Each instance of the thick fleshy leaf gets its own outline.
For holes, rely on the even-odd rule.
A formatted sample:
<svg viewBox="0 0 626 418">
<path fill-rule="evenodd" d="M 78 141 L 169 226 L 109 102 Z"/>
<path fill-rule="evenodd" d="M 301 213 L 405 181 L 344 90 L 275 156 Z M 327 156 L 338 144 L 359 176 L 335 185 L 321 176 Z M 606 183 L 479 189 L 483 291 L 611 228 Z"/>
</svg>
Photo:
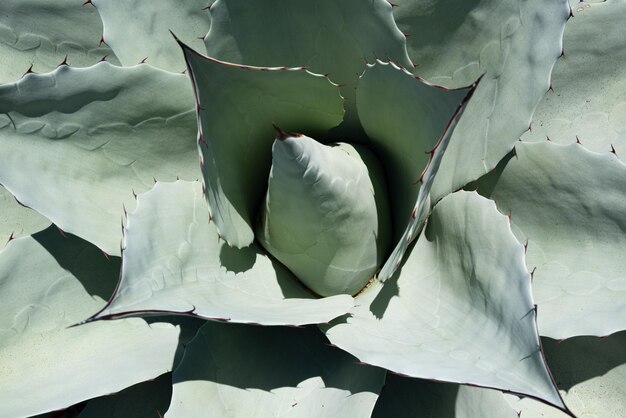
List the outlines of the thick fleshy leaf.
<svg viewBox="0 0 626 418">
<path fill-rule="evenodd" d="M 431 86 L 395 65 L 378 61 L 375 65 L 369 65 L 360 79 L 357 92 L 357 108 L 362 125 L 369 138 L 373 150 L 383 163 L 389 188 L 390 201 L 397 245 L 379 275 L 379 279 L 383 281 L 390 277 L 398 266 L 409 244 L 418 235 L 431 208 L 431 202 L 429 193 L 451 135 L 476 87 L 451 91 Z"/>
<path fill-rule="evenodd" d="M 328 346 L 325 337 L 315 328 L 299 329 L 276 327 L 263 327 L 209 322 L 203 326 L 196 337 L 187 348 L 183 361 L 173 374 L 174 385 L 171 405 L 166 418 L 206 416 L 207 411 L 211 411 L 211 416 L 243 417 L 247 418 L 275 416 L 294 417 L 366 417 L 370 415 L 384 381 L 384 370 L 356 364 L 353 357 L 340 350 Z"/>
<path fill-rule="evenodd" d="M 321 135 L 341 122 L 343 114 L 343 107 L 339 89 L 323 76 L 317 75 L 300 68 L 266 68 L 237 66 L 202 56 L 182 44 L 198 102 L 199 147 L 202 156 L 204 183 L 206 187 L 206 196 L 215 222 L 221 235 L 229 245 L 242 249 L 253 242 L 253 220 L 265 194 L 271 162 L 271 149 L 275 135 L 272 124 L 313 137 Z"/>
<path fill-rule="evenodd" d="M 211 26 L 207 8 L 208 0 L 135 0 L 131 1 L 121 0 L 91 0 L 97 9 L 104 25 L 103 38 L 111 47 L 123 65 L 130 66 L 143 62 L 168 71 L 180 72 L 185 70 L 185 62 L 181 51 L 170 31 L 195 48 L 201 48 L 203 44 L 202 40 Z"/>
<path fill-rule="evenodd" d="M 626 190 L 623 185 L 626 180 L 626 166 L 610 153 L 598 154 L 588 151 L 578 144 L 558 145 L 546 142 L 534 144 L 518 143 L 515 155 L 503 169 L 479 182 L 479 191 L 495 199 L 502 214 L 511 214 L 513 229 L 520 242 L 527 242 L 526 264 L 533 273 L 533 293 L 539 308 L 538 322 L 541 335 L 560 339 L 578 335 L 607 335 L 626 328 L 626 259 L 622 256 L 626 250 Z"/>
<path fill-rule="evenodd" d="M 327 322 L 349 311 L 353 304 L 353 299 L 347 295 L 317 299 L 299 283 L 287 269 L 272 260 L 256 245 L 240 250 L 229 247 L 219 236 L 213 223 L 208 221 L 207 208 L 199 182 L 181 182 L 157 183 L 151 191 L 140 196 L 137 210 L 130 214 L 125 232 L 122 271 L 119 285 L 109 304 L 92 319 L 97 319 L 146 311 L 188 313 L 211 319 L 278 325 L 296 325 Z"/>
<path fill-rule="evenodd" d="M 193 180 L 200 176 L 197 149 L 193 94 L 184 75 L 175 75 L 143 65 L 130 68 L 119 68 L 105 62 L 89 68 L 79 69 L 63 66 L 51 73 L 43 75 L 28 75 L 16 83 L 0 87 L 0 145 L 3 157 L 0 167 L 0 182 L 24 204 L 36 210 L 65 230 L 85 238 L 110 254 L 118 254 L 121 237 L 120 221 L 124 204 L 128 210 L 135 206 L 134 194 L 147 190 L 155 180 L 174 180 L 178 177 Z"/>
<path fill-rule="evenodd" d="M 384 172 L 376 156 L 367 147 L 342 143 L 326 146 L 306 136 L 289 134 L 278 131 L 272 150 L 272 166 L 269 177 L 267 194 L 265 198 L 256 232 L 258 242 L 310 289 L 322 297 L 343 294 L 353 295 L 360 291 L 375 274 L 384 261 L 391 247 L 391 224 Z"/>
<path fill-rule="evenodd" d="M 590 417 L 605 418 L 626 416 L 626 349 L 626 333 L 622 332 L 602 339 L 591 337 L 579 337 L 560 342 L 544 339 L 545 354 L 566 403 L 577 417 L 585 418 Z M 513 408 L 521 412 L 522 418 L 567 418 L 565 414 L 530 399 L 520 399 L 511 395 L 506 397 Z"/>
<path fill-rule="evenodd" d="M 466 1 L 461 4 L 448 0 L 425 2 L 418 0 L 397 0 L 398 6 L 393 13 L 400 28 L 409 34 L 407 44 L 411 58 L 417 66 L 415 72 L 429 81 L 449 87 L 468 85 L 484 73 L 483 79 L 452 138 L 433 188 L 434 201 L 488 172 L 512 149 L 515 142 L 528 129 L 534 109 L 549 87 L 551 70 L 562 49 L 562 34 L 570 11 L 566 0 L 482 0 Z"/>
<path fill-rule="evenodd" d="M 95 64 L 105 56 L 116 64 L 117 60 L 108 47 L 100 42 L 102 34 L 102 24 L 94 8 L 80 0 L 2 0 L 0 4 L 0 54 L 2 61 L 0 68 L 0 85 L 17 80 L 28 70 L 39 72 L 49 72 L 64 61 L 73 66 L 87 66 Z"/>
<path fill-rule="evenodd" d="M 11 239 L 32 234 L 44 229 L 50 225 L 50 221 L 33 210 L 20 205 L 10 192 L 7 191 L 4 187 L 0 186 L 0 250 Z"/>
<path fill-rule="evenodd" d="M 163 415 L 168 408 L 171 400 L 172 388 L 172 374 L 166 373 L 152 381 L 139 383 L 118 393 L 89 400 L 77 418 L 155 418 Z"/>
<path fill-rule="evenodd" d="M 507 403 L 502 393 L 494 390 L 448 383 L 444 383 L 406 377 L 388 373 L 384 385 L 371 418 L 431 418 L 519 418 L 515 412 Z"/>
<path fill-rule="evenodd" d="M 610 151 L 612 144 L 623 161 L 626 154 L 626 79 L 623 70 L 626 66 L 626 28 L 623 23 L 626 12 L 626 3 L 622 1 L 606 1 L 602 2 L 577 2 L 573 7 L 574 18 L 567 24 L 564 36 L 564 55 L 557 63 L 551 78 L 554 91 L 548 92 L 539 105 L 533 121 L 532 129 L 521 138 L 525 141 L 544 141 L 547 135 L 552 141 L 569 144 L 574 143 L 578 139 L 585 147 L 597 152 Z"/>
<path fill-rule="evenodd" d="M 250 7 L 247 3 L 235 0 L 218 0 L 211 7 L 211 28 L 205 40 L 208 55 L 221 60 L 241 64 L 259 66 L 295 67 L 304 66 L 313 72 L 329 74 L 330 80 L 343 86 L 341 92 L 347 100 L 347 111 L 354 107 L 355 89 L 358 77 L 364 71 L 366 62 L 372 62 L 377 58 L 394 61 L 405 67 L 413 67 L 406 53 L 404 37 L 394 23 L 390 3 L 384 0 L 363 1 L 359 0 L 291 0 L 287 2 L 280 0 L 263 0 L 255 2 L 259 7 Z M 350 111 L 348 117 L 355 116 Z"/>
<path fill-rule="evenodd" d="M 477 385 L 515 392 L 538 398 L 561 408 L 562 402 L 543 361 L 535 321 L 535 312 L 530 290 L 530 276 L 524 264 L 523 246 L 517 242 L 510 230 L 507 218 L 497 212 L 494 203 L 473 193 L 457 192 L 445 198 L 435 207 L 424 232 L 418 239 L 401 269 L 383 285 L 377 281 L 357 298 L 358 307 L 351 312 L 353 316 L 331 326 L 326 333 L 332 343 L 353 354 L 362 361 L 410 376 Z"/>
<path fill-rule="evenodd" d="M 150 325 L 139 319 L 97 323 L 68 328 L 105 304 L 100 296 L 105 296 L 114 284 L 119 266 L 115 259 L 109 260 L 95 247 L 73 236 L 63 237 L 53 226 L 31 237 L 24 237 L 11 241 L 0 255 L 0 365 L 3 374 L 0 380 L 0 403 L 5 416 L 26 416 L 67 407 L 83 400 L 121 390 L 126 387 L 155 377 L 171 369 L 179 333 L 177 328 L 168 324 L 154 323 Z"/>
</svg>

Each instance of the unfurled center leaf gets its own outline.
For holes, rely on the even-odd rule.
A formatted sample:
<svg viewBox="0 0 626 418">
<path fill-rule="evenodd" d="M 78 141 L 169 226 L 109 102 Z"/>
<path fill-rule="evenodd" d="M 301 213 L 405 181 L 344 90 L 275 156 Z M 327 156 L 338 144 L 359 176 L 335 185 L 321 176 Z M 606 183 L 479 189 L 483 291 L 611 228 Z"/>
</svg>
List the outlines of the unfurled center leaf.
<svg viewBox="0 0 626 418">
<path fill-rule="evenodd" d="M 305 136 L 277 131 L 277 136 L 272 148 L 272 166 L 269 177 L 268 189 L 262 209 L 256 235 L 262 245 L 274 256 L 286 266 L 309 288 L 320 295 L 327 296 L 345 293 L 354 295 L 373 277 L 388 253 L 391 242 L 391 227 L 387 194 L 382 168 L 373 154 L 365 148 L 344 143 L 327 146 Z"/>
</svg>

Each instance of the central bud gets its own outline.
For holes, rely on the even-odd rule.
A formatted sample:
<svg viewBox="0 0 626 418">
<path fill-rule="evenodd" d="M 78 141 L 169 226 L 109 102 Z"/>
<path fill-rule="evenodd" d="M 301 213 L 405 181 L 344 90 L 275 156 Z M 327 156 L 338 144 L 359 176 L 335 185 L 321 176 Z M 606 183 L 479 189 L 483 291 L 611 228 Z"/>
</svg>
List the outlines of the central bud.
<svg viewBox="0 0 626 418">
<path fill-rule="evenodd" d="M 324 145 L 306 136 L 285 133 L 278 129 L 272 150 L 272 166 L 269 177 L 267 194 L 262 208 L 256 235 L 262 246 L 289 269 L 308 287 L 321 296 L 358 293 L 375 274 L 387 255 L 391 244 L 391 223 L 389 213 L 389 206 L 382 168 L 375 156 L 367 149 L 361 146 L 342 143 Z"/>
</svg>

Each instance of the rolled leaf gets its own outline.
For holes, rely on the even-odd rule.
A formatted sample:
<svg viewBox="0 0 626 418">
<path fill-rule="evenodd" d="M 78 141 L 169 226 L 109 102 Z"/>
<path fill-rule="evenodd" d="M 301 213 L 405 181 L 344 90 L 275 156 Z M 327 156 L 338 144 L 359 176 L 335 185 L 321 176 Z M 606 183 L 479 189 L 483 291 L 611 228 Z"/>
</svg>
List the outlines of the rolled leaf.
<svg viewBox="0 0 626 418">
<path fill-rule="evenodd" d="M 202 169 L 207 198 L 213 218 L 220 234 L 229 245 L 239 248 L 249 246 L 253 240 L 253 221 L 265 193 L 271 162 L 271 146 L 274 139 L 273 123 L 288 131 L 295 131 L 314 137 L 323 134 L 340 123 L 343 116 L 343 104 L 338 87 L 323 76 L 311 73 L 301 68 L 274 68 L 248 67 L 234 65 L 203 56 L 182 45 L 196 94 L 198 110 L 199 147 L 203 164 Z"/>
<path fill-rule="evenodd" d="M 288 268 L 310 289 L 322 296 L 341 294 L 353 295 L 360 291 L 375 274 L 385 259 L 391 245 L 391 223 L 389 217 L 389 207 L 384 174 L 378 160 L 367 148 L 343 143 L 326 146 L 306 136 L 291 135 L 278 131 L 272 150 L 272 165 L 268 182 L 268 189 L 257 230 L 256 237 L 261 245 Z"/>
</svg>

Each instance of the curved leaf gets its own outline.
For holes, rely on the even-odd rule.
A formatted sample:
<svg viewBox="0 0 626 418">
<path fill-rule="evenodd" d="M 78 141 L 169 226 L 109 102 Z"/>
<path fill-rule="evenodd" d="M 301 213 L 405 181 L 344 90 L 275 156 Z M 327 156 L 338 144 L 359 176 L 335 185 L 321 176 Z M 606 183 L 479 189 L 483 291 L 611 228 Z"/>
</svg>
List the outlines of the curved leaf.
<svg viewBox="0 0 626 418">
<path fill-rule="evenodd" d="M 3 151 L 3 160 L 0 166 L 0 182 L 24 204 L 38 211 L 64 230 L 80 236 L 97 245 L 109 254 L 118 254 L 121 237 L 120 221 L 124 208 L 131 209 L 135 206 L 134 194 L 147 190 L 155 180 L 195 179 L 199 177 L 196 125 L 193 109 L 193 96 L 185 76 L 172 74 L 143 65 L 130 68 L 118 68 L 105 62 L 89 68 L 77 69 L 63 66 L 51 73 L 43 75 L 28 75 L 16 83 L 0 87 L 0 145 Z"/>
<path fill-rule="evenodd" d="M 527 242 L 526 264 L 533 273 L 533 293 L 539 308 L 538 322 L 541 335 L 560 339 L 578 335 L 607 335 L 626 327 L 626 261 L 623 254 L 626 249 L 626 191 L 623 185 L 626 178 L 626 166 L 611 154 L 595 154 L 576 144 L 566 146 L 545 142 L 534 144 L 518 143 L 515 155 L 494 179 L 495 183 L 481 191 L 495 199 L 501 212 L 510 214 L 519 242 Z"/>
<path fill-rule="evenodd" d="M 104 304 L 99 296 L 106 295 L 114 283 L 119 263 L 107 259 L 97 248 L 73 236 L 63 237 L 52 227 L 31 237 L 23 237 L 10 242 L 0 255 L 0 366 L 3 374 L 0 383 L 0 401 L 3 413 L 9 416 L 26 416 L 66 407 L 81 401 L 121 390 L 126 387 L 155 377 L 171 369 L 178 340 L 179 329 L 168 324 L 154 323 L 150 325 L 139 319 L 99 323 L 67 328 Z"/>
<path fill-rule="evenodd" d="M 622 161 L 626 151 L 625 133 L 626 129 L 626 82 L 623 69 L 626 65 L 626 32 L 623 23 L 626 12 L 626 4 L 622 1 L 605 1 L 600 3 L 592 2 L 586 3 L 580 2 L 573 6 L 574 17 L 567 25 L 564 36 L 564 56 L 557 62 L 552 77 L 553 91 L 548 92 L 539 105 L 533 121 L 532 129 L 521 138 L 525 141 L 544 141 L 546 136 L 558 143 L 570 144 L 579 141 L 588 149 L 598 152 L 608 152 L 613 145 Z"/>
<path fill-rule="evenodd" d="M 168 312 L 194 314 L 204 318 L 275 325 L 297 325 L 326 322 L 349 311 L 353 304 L 353 299 L 347 295 L 317 299 L 299 283 L 282 265 L 273 261 L 255 245 L 242 250 L 231 248 L 219 236 L 214 225 L 207 219 L 207 208 L 199 182 L 157 183 L 151 191 L 140 196 L 137 210 L 130 214 L 125 232 L 121 278 L 115 293 L 107 306 L 91 319 L 98 319 L 138 313 Z"/>
<path fill-rule="evenodd" d="M 186 69 L 183 55 L 170 31 L 197 49 L 203 46 L 202 40 L 211 26 L 207 8 L 207 0 L 187 0 L 183 1 L 169 0 L 135 0 L 131 1 L 119 0 L 91 0 L 97 9 L 104 24 L 103 38 L 111 47 L 124 66 L 131 66 L 144 62 L 167 71 L 180 72 Z"/>
<path fill-rule="evenodd" d="M 466 86 L 483 74 L 483 78 L 465 115 L 454 133 L 433 188 L 434 201 L 488 172 L 512 149 L 515 142 L 528 129 L 534 109 L 549 87 L 552 68 L 562 51 L 562 34 L 570 12 L 566 0 L 471 0 L 460 4 L 450 0 L 426 2 L 418 0 L 399 0 L 394 16 L 400 28 L 410 35 L 407 40 L 409 54 L 417 66 L 415 72 L 429 81 L 449 87 Z"/>
<path fill-rule="evenodd" d="M 476 87 L 451 91 L 429 85 L 394 64 L 379 62 L 374 65 L 369 65 L 360 79 L 357 91 L 357 108 L 363 127 L 369 138 L 372 148 L 383 164 L 389 188 L 390 204 L 397 245 L 377 278 L 383 281 L 390 277 L 401 261 L 408 246 L 419 233 L 431 208 L 430 191 L 451 135 Z"/>
<path fill-rule="evenodd" d="M 530 286 L 530 278 L 523 261 L 523 248 L 512 235 L 506 217 L 498 213 L 493 203 L 473 193 L 457 192 L 445 198 L 436 205 L 425 230 L 411 250 L 409 257 L 396 275 L 384 284 L 375 283 L 357 298 L 358 305 L 344 323 L 337 322 L 326 331 L 330 341 L 368 363 L 410 376 L 471 384 L 516 392 L 541 399 L 558 407 L 563 405 L 543 360 L 535 322 L 535 315 Z"/>
<path fill-rule="evenodd" d="M 353 107 L 357 80 L 365 68 L 365 64 L 379 58 L 394 61 L 407 68 L 412 66 L 406 52 L 405 40 L 393 21 L 391 4 L 384 0 L 344 0 L 340 1 L 326 0 L 291 0 L 287 2 L 280 0 L 262 0 L 255 3 L 258 7 L 253 8 L 244 2 L 229 0 L 218 0 L 211 7 L 211 28 L 205 40 L 208 55 L 221 60 L 241 64 L 258 66 L 297 67 L 303 66 L 314 72 L 328 75 L 331 81 L 342 85 L 341 93 L 347 100 L 347 118 L 354 117 Z M 358 138 L 343 138 L 339 140 L 352 142 Z"/>
<path fill-rule="evenodd" d="M 288 131 L 295 131 L 314 137 L 327 131 L 340 123 L 343 115 L 343 107 L 339 89 L 324 77 L 309 72 L 301 68 L 277 68 L 243 67 L 222 62 L 200 55 L 182 44 L 198 102 L 199 140 L 206 195 L 214 220 L 221 235 L 229 245 L 242 248 L 251 244 L 254 237 L 252 228 L 256 213 L 265 193 L 271 162 L 271 148 L 274 138 L 272 123 Z"/>
<path fill-rule="evenodd" d="M 213 416 L 219 416 L 260 418 L 270 416 L 301 417 L 365 417 L 370 415 L 384 381 L 384 370 L 355 364 L 354 358 L 338 349 L 326 346 L 326 340 L 320 332 L 314 328 L 296 329 L 213 323 L 209 322 L 201 328 L 198 334 L 188 347 L 181 365 L 175 370 L 172 403 L 166 418 L 204 416 L 209 410 Z"/>
<path fill-rule="evenodd" d="M 102 34 L 102 24 L 94 7 L 79 0 L 56 0 L 52 3 L 48 0 L 3 0 L 0 4 L 0 54 L 2 61 L 0 68 L 0 84 L 15 81 L 29 70 L 37 72 L 49 72 L 64 62 L 74 66 L 87 66 L 95 64 L 105 56 L 110 61 L 118 63 L 110 48 L 100 42 Z"/>
<path fill-rule="evenodd" d="M 264 200 L 256 233 L 258 242 L 310 289 L 320 296 L 358 293 L 375 274 L 384 261 L 391 245 L 391 226 L 384 172 L 376 156 L 363 146 L 340 143 L 327 146 L 305 136 L 279 132 L 272 148 L 272 166 L 269 177 L 267 194 Z"/>
</svg>

